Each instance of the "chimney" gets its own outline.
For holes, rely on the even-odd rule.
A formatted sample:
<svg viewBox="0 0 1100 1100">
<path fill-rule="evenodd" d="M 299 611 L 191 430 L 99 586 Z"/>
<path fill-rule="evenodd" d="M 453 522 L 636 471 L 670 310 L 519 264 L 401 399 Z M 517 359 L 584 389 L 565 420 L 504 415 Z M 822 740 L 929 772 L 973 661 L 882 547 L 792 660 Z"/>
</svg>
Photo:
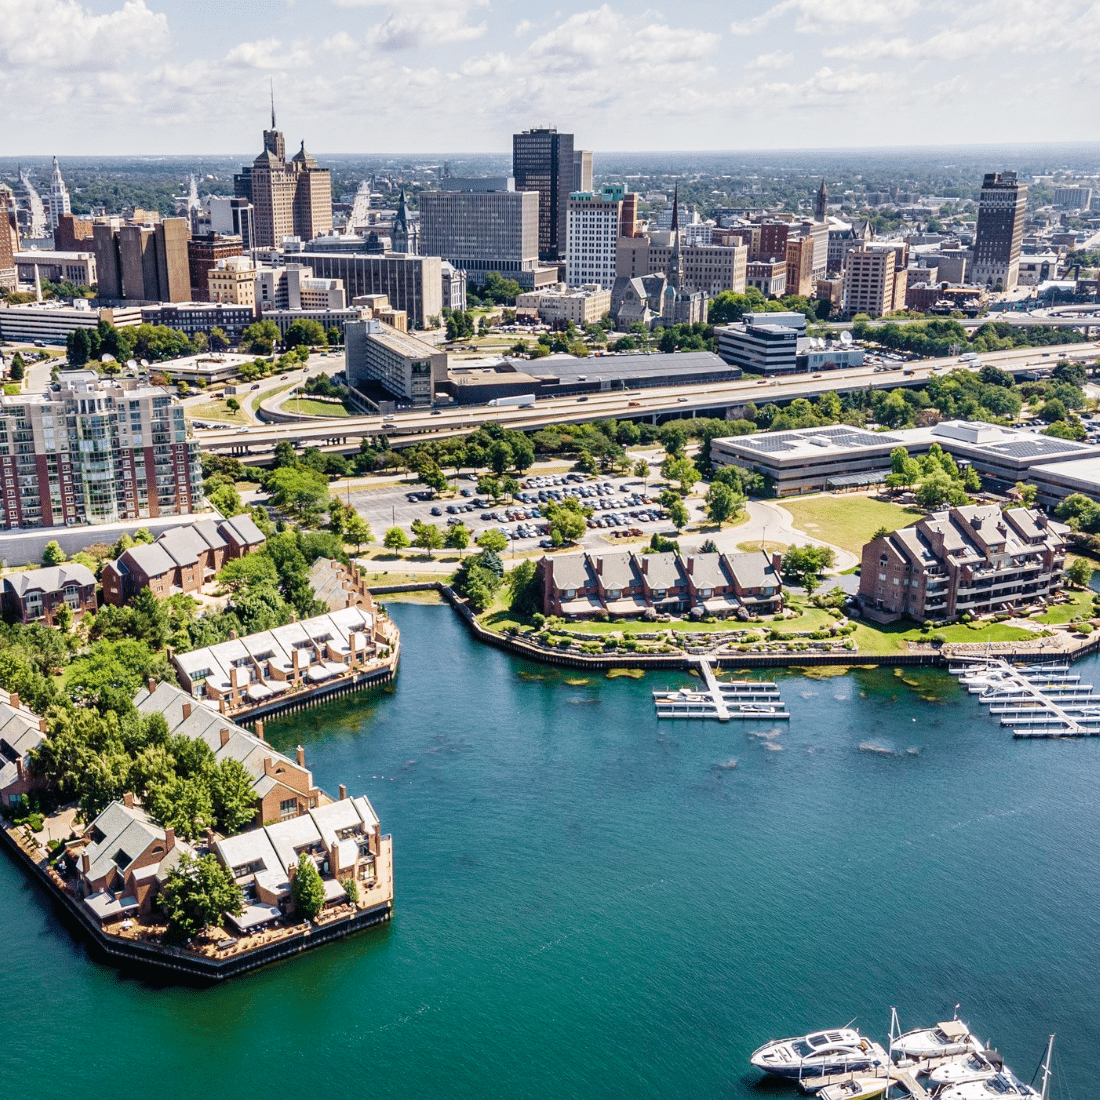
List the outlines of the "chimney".
<svg viewBox="0 0 1100 1100">
<path fill-rule="evenodd" d="M 82 852 L 81 861 L 81 865 L 82 873 L 86 874 L 90 872 L 90 856 L 86 850 Z"/>
<path fill-rule="evenodd" d="M 640 561 L 641 571 L 644 575 L 648 573 L 648 555 L 642 555 Z"/>
<path fill-rule="evenodd" d="M 46 719 L 40 717 L 38 722 L 38 726 L 39 732 L 45 733 L 47 730 L 47 726 Z"/>
<path fill-rule="evenodd" d="M 264 759 L 264 775 L 269 776 L 274 773 L 274 762 L 272 757 L 266 756 Z"/>
<path fill-rule="evenodd" d="M 19 693 L 14 691 L 9 693 L 9 703 L 12 708 L 18 709 L 20 706 L 20 698 Z"/>
<path fill-rule="evenodd" d="M 221 727 L 219 731 L 220 739 L 220 747 L 225 747 L 228 743 L 230 739 L 230 731 L 228 727 Z"/>
<path fill-rule="evenodd" d="M 219 712 L 223 714 L 226 713 L 226 705 L 224 697 L 218 697 L 218 706 Z"/>
<path fill-rule="evenodd" d="M 689 556 L 685 559 L 686 567 L 686 571 L 689 575 L 693 573 L 693 568 L 694 560 L 693 556 Z"/>
<path fill-rule="evenodd" d="M 299 744 L 296 748 L 296 760 L 299 767 L 305 768 L 305 758 L 304 747 Z"/>
<path fill-rule="evenodd" d="M 208 848 L 213 848 L 215 841 L 215 834 L 213 828 L 207 827 L 204 831 L 205 841 Z"/>
<path fill-rule="evenodd" d="M 132 792 L 125 792 L 123 795 L 123 803 L 126 808 L 133 809 L 134 807 L 134 796 Z"/>
<path fill-rule="evenodd" d="M 16 766 L 17 779 L 20 783 L 25 780 L 25 767 L 23 757 L 19 756 L 15 760 Z"/>
<path fill-rule="evenodd" d="M 190 717 L 192 710 L 192 705 L 189 701 L 185 701 L 182 705 L 182 716 L 184 720 L 188 719 Z"/>
<path fill-rule="evenodd" d="M 339 799 L 344 801 L 347 797 L 347 788 L 345 784 L 341 783 L 339 786 Z"/>
<path fill-rule="evenodd" d="M 260 719 L 255 722 L 255 727 L 254 732 L 256 737 L 264 741 L 264 724 L 262 719 Z"/>
<path fill-rule="evenodd" d="M 156 687 L 156 679 L 153 677 L 149 677 L 147 680 L 147 689 L 150 694 L 154 694 Z"/>
<path fill-rule="evenodd" d="M 165 838 L 166 852 L 171 850 L 175 847 L 176 839 L 174 827 L 168 826 L 165 829 Z"/>
<path fill-rule="evenodd" d="M 782 554 L 777 551 L 772 553 L 771 558 L 772 567 L 778 576 L 780 575 L 782 570 Z"/>
</svg>

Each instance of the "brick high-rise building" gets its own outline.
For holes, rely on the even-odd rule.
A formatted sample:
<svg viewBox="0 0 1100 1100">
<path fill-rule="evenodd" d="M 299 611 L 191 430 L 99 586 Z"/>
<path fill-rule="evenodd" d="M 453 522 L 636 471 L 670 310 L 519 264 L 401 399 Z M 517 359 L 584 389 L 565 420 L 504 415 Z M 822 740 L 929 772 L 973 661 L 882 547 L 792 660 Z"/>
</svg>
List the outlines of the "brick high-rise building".
<svg viewBox="0 0 1100 1100">
<path fill-rule="evenodd" d="M 567 233 L 567 214 L 569 195 L 573 189 L 574 169 L 574 135 L 560 133 L 555 129 L 533 129 L 513 135 L 513 174 L 517 191 L 536 191 L 539 195 L 539 259 L 553 261 L 561 259 L 565 253 Z"/>
<path fill-rule="evenodd" d="M 243 251 L 243 242 L 240 236 L 226 236 L 216 233 L 211 233 L 202 236 L 190 238 L 187 247 L 191 300 L 199 302 L 209 301 L 208 275 L 217 265 L 219 261 L 241 255 Z"/>
<path fill-rule="evenodd" d="M 277 130 L 273 105 L 271 129 L 264 131 L 264 149 L 251 165 L 235 176 L 235 195 L 248 200 L 253 208 L 252 236 L 251 247 L 279 247 L 285 237 L 296 236 L 309 241 L 332 230 L 331 176 L 329 170 L 321 168 L 315 158 L 306 152 L 303 142 L 299 152 L 287 163 L 285 156 L 285 142 L 282 132 Z"/>
<path fill-rule="evenodd" d="M 19 237 L 14 194 L 10 187 L 0 181 L 0 290 L 14 290 L 17 285 L 17 277 L 14 256 L 19 249 Z"/>
<path fill-rule="evenodd" d="M 112 522 L 191 513 L 203 509 L 202 474 L 197 442 L 189 437 L 182 405 L 165 390 L 134 379 L 102 380 L 92 371 L 63 372 L 59 384 L 42 394 L 0 397 L 0 468 L 3 502 L 0 526 L 12 528 Z"/>
<path fill-rule="evenodd" d="M 1016 172 L 988 173 L 983 178 L 974 246 L 971 276 L 976 284 L 999 288 L 1006 292 L 1013 290 L 1018 283 L 1019 261 L 1027 202 L 1028 186 L 1018 182 Z"/>
<path fill-rule="evenodd" d="M 94 246 L 94 224 L 92 218 L 84 218 L 71 214 L 61 215 L 53 233 L 55 250 L 62 252 L 75 252 L 91 250 Z"/>
</svg>

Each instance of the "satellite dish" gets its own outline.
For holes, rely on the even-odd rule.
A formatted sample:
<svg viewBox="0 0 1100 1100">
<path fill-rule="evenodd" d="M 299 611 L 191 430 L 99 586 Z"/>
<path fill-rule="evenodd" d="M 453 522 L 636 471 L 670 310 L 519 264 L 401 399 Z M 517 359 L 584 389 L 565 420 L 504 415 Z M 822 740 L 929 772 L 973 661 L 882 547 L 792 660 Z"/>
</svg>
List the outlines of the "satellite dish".
<svg viewBox="0 0 1100 1100">
<path fill-rule="evenodd" d="M 850 330 L 843 330 L 840 335 L 840 339 L 841 343 L 847 346 L 852 344 L 853 340 Z"/>
<path fill-rule="evenodd" d="M 114 358 L 111 354 L 107 353 L 103 353 L 100 358 L 100 362 L 104 363 L 115 362 Z"/>
<path fill-rule="evenodd" d="M 132 370 L 136 370 L 138 365 L 136 361 L 132 358 L 127 361 L 126 365 L 127 369 Z"/>
<path fill-rule="evenodd" d="M 144 368 L 148 368 L 149 364 L 148 360 L 143 358 L 140 362 L 140 365 Z"/>
</svg>

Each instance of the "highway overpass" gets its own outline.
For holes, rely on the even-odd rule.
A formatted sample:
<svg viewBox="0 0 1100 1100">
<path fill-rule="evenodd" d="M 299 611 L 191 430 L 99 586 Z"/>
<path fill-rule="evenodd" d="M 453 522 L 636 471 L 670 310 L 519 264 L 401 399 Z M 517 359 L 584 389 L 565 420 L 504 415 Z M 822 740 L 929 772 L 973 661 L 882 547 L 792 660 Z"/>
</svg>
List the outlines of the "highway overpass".
<svg viewBox="0 0 1100 1100">
<path fill-rule="evenodd" d="M 1038 367 L 1051 368 L 1059 358 L 1094 360 L 1098 354 L 1096 344 L 1075 344 L 1041 348 L 1015 349 L 981 355 L 977 363 L 961 364 L 953 358 L 909 362 L 900 369 L 883 371 L 867 366 L 762 380 L 753 375 L 735 382 L 627 390 L 538 400 L 534 408 L 473 406 L 409 410 L 385 419 L 378 415 L 308 419 L 299 422 L 196 430 L 196 437 L 205 452 L 235 456 L 255 465 L 270 461 L 277 442 L 288 440 L 298 449 L 314 445 L 325 451 L 348 453 L 358 450 L 362 437 L 385 434 L 394 448 L 434 439 L 443 439 L 467 434 L 489 421 L 520 430 L 535 430 L 554 425 L 609 419 L 650 420 L 704 416 L 735 417 L 747 403 L 786 403 L 798 397 L 813 398 L 827 392 L 847 393 L 862 389 L 890 389 L 923 384 L 936 373 L 962 366 L 977 369 L 989 363 L 1016 375 Z"/>
</svg>

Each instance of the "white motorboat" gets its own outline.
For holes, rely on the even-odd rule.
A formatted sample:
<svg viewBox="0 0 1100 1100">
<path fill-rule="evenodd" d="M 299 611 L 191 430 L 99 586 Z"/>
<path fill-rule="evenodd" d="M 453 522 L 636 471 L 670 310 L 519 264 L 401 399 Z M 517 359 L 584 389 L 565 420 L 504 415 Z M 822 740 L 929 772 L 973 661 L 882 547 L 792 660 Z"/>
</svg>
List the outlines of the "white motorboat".
<svg viewBox="0 0 1100 1100">
<path fill-rule="evenodd" d="M 935 1058 L 966 1054 L 982 1050 L 984 1045 L 970 1033 L 966 1024 L 957 1019 L 939 1023 L 932 1029 L 916 1029 L 903 1034 L 893 1041 L 891 1049 L 894 1054 L 906 1058 Z"/>
<path fill-rule="evenodd" d="M 939 1095 L 939 1100 L 1038 1100 L 1040 1094 L 1032 1087 L 1023 1083 L 1008 1069 L 1002 1070 L 982 1080 L 975 1080 L 945 1088 Z"/>
<path fill-rule="evenodd" d="M 933 1069 L 929 1074 L 929 1081 L 935 1086 L 949 1086 L 982 1080 L 992 1076 L 1003 1068 L 1003 1060 L 997 1051 L 987 1050 L 972 1053 L 967 1056 L 943 1064 Z"/>
<path fill-rule="evenodd" d="M 829 1085 L 819 1090 L 816 1095 L 819 1100 L 871 1100 L 884 1094 L 889 1086 L 890 1082 L 889 1078 L 883 1077 L 857 1077 L 847 1081 Z"/>
<path fill-rule="evenodd" d="M 884 1067 L 884 1062 L 870 1041 L 851 1028 L 838 1028 L 770 1042 L 757 1049 L 750 1058 L 751 1064 L 762 1071 L 786 1078 L 799 1080 L 845 1073 L 865 1074 Z"/>
</svg>

